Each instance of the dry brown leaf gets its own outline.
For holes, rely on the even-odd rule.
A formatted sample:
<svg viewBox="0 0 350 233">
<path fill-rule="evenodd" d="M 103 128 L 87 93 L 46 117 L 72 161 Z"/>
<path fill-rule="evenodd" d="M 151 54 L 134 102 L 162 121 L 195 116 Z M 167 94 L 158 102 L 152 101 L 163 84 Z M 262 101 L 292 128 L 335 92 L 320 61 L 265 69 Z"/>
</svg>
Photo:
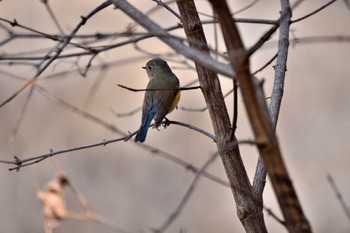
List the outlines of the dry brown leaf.
<svg viewBox="0 0 350 233">
<path fill-rule="evenodd" d="M 60 174 L 52 181 L 47 184 L 44 189 L 38 192 L 38 197 L 41 201 L 43 205 L 43 210 L 45 221 L 45 225 L 50 228 L 58 227 L 62 220 L 66 219 L 68 211 L 67 212 L 64 196 L 63 189 L 64 191 L 64 186 L 68 184 L 68 181 L 64 175 Z"/>
</svg>

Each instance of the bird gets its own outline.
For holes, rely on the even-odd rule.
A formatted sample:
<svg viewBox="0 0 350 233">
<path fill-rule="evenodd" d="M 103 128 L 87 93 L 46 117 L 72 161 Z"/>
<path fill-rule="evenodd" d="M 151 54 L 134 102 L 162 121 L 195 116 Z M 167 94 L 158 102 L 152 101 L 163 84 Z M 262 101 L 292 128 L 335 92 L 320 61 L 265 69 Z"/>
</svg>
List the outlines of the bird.
<svg viewBox="0 0 350 233">
<path fill-rule="evenodd" d="M 150 59 L 143 68 L 145 69 L 149 78 L 149 81 L 146 88 L 143 105 L 142 112 L 141 125 L 137 133 L 135 138 L 135 142 L 144 142 L 146 138 L 149 127 L 153 119 L 155 123 L 153 127 L 158 128 L 165 117 L 169 113 L 175 109 L 180 99 L 180 93 L 179 88 L 180 84 L 178 78 L 172 71 L 167 62 L 159 58 Z"/>
</svg>

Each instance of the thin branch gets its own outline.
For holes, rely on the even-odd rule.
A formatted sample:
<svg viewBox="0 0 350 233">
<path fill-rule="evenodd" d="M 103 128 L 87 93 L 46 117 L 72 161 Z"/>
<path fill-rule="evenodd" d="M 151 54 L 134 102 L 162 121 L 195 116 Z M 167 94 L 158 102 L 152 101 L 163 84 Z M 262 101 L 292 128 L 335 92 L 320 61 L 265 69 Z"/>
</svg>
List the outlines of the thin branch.
<svg viewBox="0 0 350 233">
<path fill-rule="evenodd" d="M 24 38 L 22 39 L 31 38 L 36 38 L 40 39 L 45 38 L 55 41 L 61 42 L 64 43 L 67 36 L 62 35 L 50 34 L 46 33 L 22 24 L 20 23 L 15 19 L 12 21 L 5 19 L 0 17 L 0 21 L 4 22 L 8 24 L 12 27 L 18 27 L 27 31 L 32 32 L 30 33 L 16 33 L 9 29 L 6 30 L 9 34 L 9 38 L 5 39 L 4 40 L 0 42 L 0 46 L 2 46 L 7 43 L 15 39 Z M 90 51 L 90 48 L 83 46 L 80 44 L 72 42 L 67 43 L 77 48 L 79 48 Z"/>
<path fill-rule="evenodd" d="M 264 206 L 264 210 L 274 219 L 279 223 L 284 226 L 286 226 L 286 225 L 285 221 L 284 221 L 277 216 L 271 209 Z"/>
<path fill-rule="evenodd" d="M 316 43 L 325 43 L 336 42 L 334 43 L 345 42 L 350 43 L 350 36 L 348 35 L 337 35 L 333 36 L 314 36 L 299 38 L 295 38 L 291 39 L 291 43 L 294 45 L 300 43 L 305 43 L 303 44 L 311 43 L 315 44 Z"/>
<path fill-rule="evenodd" d="M 198 173 L 198 172 L 200 168 L 189 163 L 167 152 L 144 143 L 136 143 L 134 144 L 148 151 L 154 155 L 163 158 L 180 166 L 193 173 Z M 227 180 L 220 178 L 208 172 L 204 171 L 202 174 L 204 177 L 218 184 L 222 185 L 226 187 L 230 187 L 230 185 L 227 181 Z M 251 145 L 255 144 L 251 141 Z M 250 140 L 247 140 L 247 144 L 249 144 L 248 141 Z"/>
<path fill-rule="evenodd" d="M 261 0 L 255 0 L 253 1 L 244 7 L 234 12 L 233 11 L 233 15 L 236 15 L 249 9 L 250 8 L 252 8 L 255 4 L 259 2 Z"/>
<path fill-rule="evenodd" d="M 100 53 L 106 51 L 117 48 L 122 46 L 153 37 L 158 36 L 154 34 L 148 34 L 150 35 L 140 37 L 133 39 L 110 45 L 106 46 L 102 46 L 92 47 L 87 51 L 81 52 L 67 53 L 59 55 L 56 59 L 60 59 L 69 58 L 75 57 L 90 56 L 96 53 Z M 338 35 L 334 36 L 323 36 L 301 37 L 290 41 L 293 43 L 327 43 L 336 42 L 334 43 L 343 42 L 350 42 L 350 36 L 346 35 Z M 52 56 L 33 56 L 21 57 L 15 56 L 17 57 L 11 56 L 0 56 L 1 61 L 2 60 L 15 61 L 30 60 L 34 61 L 38 60 L 42 61 L 43 60 L 45 61 L 52 58 Z M 265 41 L 265 46 L 269 45 L 275 47 L 277 41 L 271 41 L 271 43 Z M 13 65 L 18 63 L 11 62 L 8 64 Z M 264 45 L 264 43 L 260 45 Z"/>
<path fill-rule="evenodd" d="M 139 107 L 138 107 L 128 112 L 123 113 L 119 113 L 114 110 L 115 109 L 110 109 L 110 110 L 115 116 L 119 118 L 120 116 L 120 118 L 124 117 L 128 117 L 133 115 L 138 112 L 142 110 L 142 106 L 141 106 Z"/>
<path fill-rule="evenodd" d="M 71 148 L 54 151 L 51 149 L 49 153 L 47 153 L 40 155 L 21 160 L 17 161 L 14 161 L 10 162 L 11 164 L 15 164 L 16 166 L 12 168 L 9 169 L 9 171 L 16 170 L 18 171 L 19 169 L 20 168 L 32 165 L 40 162 L 46 159 L 56 155 L 63 154 L 76 151 L 92 148 L 101 146 L 105 146 L 111 143 L 113 143 L 128 140 L 129 138 L 137 133 L 137 132 L 138 131 L 134 132 L 130 135 L 114 139 L 106 140 L 102 140 L 101 142 L 90 144 L 80 146 Z M 9 161 L 5 162 L 9 163 Z"/>
<path fill-rule="evenodd" d="M 181 16 L 166 4 L 160 0 L 151 0 L 157 3 L 157 5 L 159 5 L 165 8 L 166 9 L 175 16 L 181 21 L 182 21 L 181 18 Z"/>
<path fill-rule="evenodd" d="M 333 190 L 335 195 L 345 214 L 350 221 L 350 209 L 345 202 L 340 191 L 335 182 L 333 178 L 329 173 L 327 176 L 327 179 Z"/>
<path fill-rule="evenodd" d="M 290 23 L 290 24 L 298 22 L 303 20 L 309 17 L 310 17 L 315 14 L 319 12 L 325 8 L 329 6 L 338 0 L 331 0 L 331 1 L 327 3 L 319 8 L 308 14 L 295 20 L 292 20 Z"/>
<path fill-rule="evenodd" d="M 253 72 L 252 75 L 255 75 L 263 70 L 271 64 L 277 57 L 277 52 L 273 57 L 260 68 Z M 201 108 L 194 108 L 182 107 L 178 107 L 182 110 L 187 111 L 199 112 L 203 112 L 208 109 L 206 105 L 205 107 Z M 231 90 L 227 92 L 224 96 L 224 98 L 228 97 L 230 94 L 234 92 L 234 91 L 232 88 Z"/>
<path fill-rule="evenodd" d="M 61 26 L 57 18 L 50 5 L 48 1 L 50 0 L 41 0 L 41 1 L 45 6 L 51 18 L 59 31 L 63 36 L 64 32 L 64 31 Z"/>
<path fill-rule="evenodd" d="M 215 142 L 217 141 L 215 136 L 198 127 L 185 123 L 177 121 L 169 121 L 171 120 L 167 121 L 166 123 L 178 125 L 191 129 L 200 133 L 210 138 Z"/>
<path fill-rule="evenodd" d="M 212 155 L 197 172 L 196 175 L 187 190 L 185 194 L 177 206 L 168 218 L 163 222 L 159 228 L 152 230 L 156 233 L 160 233 L 163 232 L 175 221 L 178 216 L 182 211 L 195 190 L 195 187 L 199 181 L 199 179 L 201 176 L 209 166 L 218 156 L 221 153 L 225 150 L 228 150 L 230 146 L 231 147 L 237 147 L 239 143 L 240 144 L 252 144 L 252 141 L 247 140 L 249 141 L 241 141 L 228 144 L 228 145 Z"/>
<path fill-rule="evenodd" d="M 15 124 L 8 138 L 7 137 L 7 142 L 12 142 L 15 138 L 18 132 L 22 121 L 24 117 L 26 111 L 30 103 L 31 97 L 34 91 L 33 85 L 29 92 L 25 100 L 21 109 L 16 118 Z"/>
<path fill-rule="evenodd" d="M 231 139 L 233 140 L 236 135 L 235 135 L 237 127 L 238 115 L 238 85 L 239 85 L 237 80 L 235 79 L 233 79 L 233 115 L 232 126 L 232 130 Z"/>
<path fill-rule="evenodd" d="M 55 50 L 55 54 L 42 66 L 41 67 L 33 77 L 31 82 L 29 82 L 24 85 L 17 91 L 12 95 L 0 104 L 0 108 L 7 104 L 8 103 L 13 99 L 21 92 L 39 77 L 50 65 L 61 53 L 64 49 L 69 43 L 70 41 L 79 30 L 86 22 L 89 19 L 94 15 L 105 8 L 112 4 L 111 3 L 110 1 L 105 1 L 93 10 L 86 16 L 84 18 L 82 15 L 80 23 L 74 28 L 74 29 L 70 34 L 68 37 L 66 37 L 64 42 L 58 46 Z"/>
<path fill-rule="evenodd" d="M 196 174 L 185 194 L 178 205 L 168 218 L 163 222 L 159 228 L 152 230 L 156 233 L 161 233 L 165 231 L 175 220 L 181 212 L 194 192 L 195 187 L 199 181 L 201 175 L 218 156 L 220 152 L 216 152 L 206 161 Z"/>
<path fill-rule="evenodd" d="M 266 32 L 263 35 L 254 45 L 250 47 L 247 51 L 248 56 L 250 56 L 253 54 L 260 48 L 265 44 L 265 42 L 269 40 L 270 38 L 276 31 L 279 27 L 280 26 L 280 22 L 286 18 L 290 19 L 289 15 L 291 11 L 291 8 L 289 7 L 288 11 L 282 11 L 282 12 L 278 20 L 276 20 L 274 25 Z M 295 7 L 300 4 L 303 0 L 298 0 L 294 3 L 293 7 Z"/>
<path fill-rule="evenodd" d="M 226 150 L 230 150 L 231 147 L 237 147 L 239 143 L 240 144 L 246 143 L 250 144 L 252 142 L 250 141 L 238 141 L 240 142 L 235 141 L 235 142 L 230 143 L 225 146 L 211 156 L 210 157 L 203 165 L 196 174 L 190 185 L 185 193 L 185 194 L 177 206 L 168 218 L 163 222 L 159 228 L 155 229 L 153 229 L 153 232 L 157 233 L 161 233 L 165 231 L 176 219 L 178 216 L 182 211 L 188 202 L 194 191 L 196 186 L 198 183 L 201 176 L 201 175 L 218 156 L 221 153 Z"/>
<path fill-rule="evenodd" d="M 39 93 L 46 97 L 46 98 L 63 107 L 81 116 L 82 117 L 87 119 L 102 126 L 111 131 L 119 134 L 125 136 L 128 135 L 115 126 L 107 123 L 101 119 L 87 112 L 85 112 L 65 101 L 53 95 L 48 92 L 43 88 L 37 84 L 36 83 L 37 90 L 38 88 Z"/>
<path fill-rule="evenodd" d="M 158 88 L 142 89 L 138 89 L 132 88 L 119 84 L 117 85 L 120 87 L 126 89 L 133 92 L 148 91 L 158 91 L 175 90 L 180 90 L 178 91 L 187 90 L 193 90 L 202 88 L 200 86 L 190 87 L 171 88 Z"/>
<path fill-rule="evenodd" d="M 270 65 L 277 57 L 278 53 L 276 53 L 269 61 L 260 68 L 252 73 L 253 76 L 260 72 Z"/>
</svg>

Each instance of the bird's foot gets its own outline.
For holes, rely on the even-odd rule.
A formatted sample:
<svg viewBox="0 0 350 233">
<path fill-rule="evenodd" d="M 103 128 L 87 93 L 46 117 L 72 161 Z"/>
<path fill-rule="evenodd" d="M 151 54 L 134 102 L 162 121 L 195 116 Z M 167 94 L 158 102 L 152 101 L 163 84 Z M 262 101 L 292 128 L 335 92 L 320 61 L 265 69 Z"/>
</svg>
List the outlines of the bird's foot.
<svg viewBox="0 0 350 233">
<path fill-rule="evenodd" d="M 162 125 L 164 128 L 165 128 L 170 125 L 171 121 L 170 123 L 170 120 L 165 117 L 163 122 Z"/>
</svg>

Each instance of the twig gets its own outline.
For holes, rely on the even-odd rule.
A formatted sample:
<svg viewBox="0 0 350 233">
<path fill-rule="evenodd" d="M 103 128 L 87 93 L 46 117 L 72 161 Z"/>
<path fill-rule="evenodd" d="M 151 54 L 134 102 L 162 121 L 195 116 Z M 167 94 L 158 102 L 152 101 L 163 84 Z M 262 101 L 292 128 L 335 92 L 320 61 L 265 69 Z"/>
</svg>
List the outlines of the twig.
<svg viewBox="0 0 350 233">
<path fill-rule="evenodd" d="M 91 148 L 101 146 L 105 146 L 111 143 L 128 140 L 132 135 L 136 134 L 136 132 L 135 132 L 131 134 L 131 135 L 109 140 L 102 140 L 101 142 L 90 144 L 80 146 L 56 151 L 51 150 L 49 153 L 44 154 L 17 161 L 13 161 L 11 162 L 7 161 L 5 162 L 17 165 L 14 167 L 9 169 L 10 171 L 14 170 L 18 170 L 20 168 L 32 165 L 40 162 L 46 159 L 56 155 L 63 154 L 70 152 L 72 152 Z"/>
<path fill-rule="evenodd" d="M 310 17 L 315 14 L 319 12 L 330 5 L 337 1 L 338 0 L 331 0 L 331 1 L 327 3 L 319 8 L 308 14 L 295 20 L 292 20 L 290 23 L 290 24 L 298 22 L 303 20 L 309 17 Z"/>
<path fill-rule="evenodd" d="M 263 70 L 273 62 L 277 57 L 278 53 L 276 53 L 269 61 L 260 68 L 252 73 L 252 75 L 255 75 Z"/>
<path fill-rule="evenodd" d="M 251 141 L 241 141 L 239 142 L 233 142 L 228 144 L 212 155 L 210 157 L 203 165 L 198 171 L 195 176 L 180 202 L 174 210 L 167 219 L 163 222 L 159 228 L 155 229 L 153 229 L 153 232 L 157 233 L 161 233 L 165 231 L 176 219 L 183 209 L 188 202 L 194 191 L 197 184 L 198 183 L 202 173 L 206 170 L 209 166 L 223 151 L 228 150 L 232 147 L 235 147 L 239 145 L 237 144 L 244 143 L 251 143 Z"/>
<path fill-rule="evenodd" d="M 16 118 L 15 124 L 10 134 L 7 139 L 7 142 L 12 142 L 15 138 L 17 134 L 24 116 L 25 113 L 29 105 L 31 98 L 32 95 L 34 91 L 33 85 L 29 92 L 25 100 L 21 109 Z M 30 83 L 29 81 L 28 83 Z"/>
<path fill-rule="evenodd" d="M 235 134 L 237 128 L 238 114 L 238 87 L 239 85 L 237 80 L 235 79 L 233 79 L 233 114 L 232 127 L 231 140 L 235 140 L 234 139 L 236 135 Z"/>
<path fill-rule="evenodd" d="M 175 121 L 166 121 L 166 123 L 178 125 L 191 129 L 200 133 L 210 138 L 215 142 L 216 142 L 216 137 L 208 132 L 207 132 L 204 130 L 192 125 L 186 123 Z"/>
<path fill-rule="evenodd" d="M 159 233 L 164 232 L 178 216 L 185 206 L 192 195 L 201 175 L 217 157 L 220 153 L 216 152 L 208 159 L 196 174 L 193 180 L 187 190 L 185 194 L 178 205 L 175 209 L 171 214 L 159 228 L 153 230 L 154 232 Z"/>
<path fill-rule="evenodd" d="M 59 22 L 50 5 L 48 2 L 48 0 L 41 0 L 41 1 L 45 6 L 51 18 L 55 24 L 57 28 L 62 35 L 64 34 L 64 31 L 61 26 Z"/>
<path fill-rule="evenodd" d="M 157 3 L 157 5 L 159 5 L 165 8 L 166 9 L 175 16 L 181 21 L 182 21 L 181 18 L 181 16 L 166 4 L 160 0 L 151 0 Z"/>
<path fill-rule="evenodd" d="M 256 43 L 247 50 L 248 54 L 248 56 L 250 56 L 256 52 L 257 50 L 263 46 L 265 42 L 269 40 L 270 38 L 276 31 L 279 27 L 280 26 L 280 22 L 284 20 L 286 17 L 289 21 L 290 19 L 290 17 L 289 17 L 291 10 L 291 8 L 290 8 L 287 10 L 282 11 L 281 15 L 278 20 L 276 20 L 274 25 L 266 32 L 264 34 Z M 294 3 L 293 7 L 295 7 L 300 4 L 303 0 L 298 0 Z"/>
<path fill-rule="evenodd" d="M 200 86 L 190 87 L 171 88 L 159 88 L 143 89 L 138 89 L 132 88 L 119 84 L 117 85 L 120 87 L 126 89 L 133 92 L 148 91 L 158 91 L 175 90 L 193 90 L 202 88 Z"/>
<path fill-rule="evenodd" d="M 126 136 L 128 134 L 126 134 L 115 126 L 107 123 L 101 119 L 87 112 L 85 112 L 65 101 L 51 94 L 43 88 L 37 84 L 36 85 L 37 89 L 39 93 L 46 97 L 46 98 L 63 107 L 87 119 L 100 125 L 101 125 L 107 129 L 119 134 L 120 135 Z"/>
<path fill-rule="evenodd" d="M 333 178 L 329 173 L 327 176 L 327 179 L 333 190 L 335 195 L 345 214 L 350 221 L 350 209 L 345 202 L 340 191 L 335 182 Z"/>
<path fill-rule="evenodd" d="M 285 220 L 284 222 L 281 218 L 280 218 L 269 208 L 265 206 L 264 205 L 264 210 L 274 219 L 281 224 L 281 225 L 286 226 Z"/>
<path fill-rule="evenodd" d="M 252 7 L 258 2 L 261 0 L 255 0 L 253 1 L 247 5 L 240 9 L 234 12 L 233 11 L 233 15 L 236 15 L 247 10 L 248 9 Z"/>
<path fill-rule="evenodd" d="M 37 72 L 33 77 L 31 82 L 29 82 L 24 85 L 17 91 L 12 95 L 0 104 L 0 108 L 7 104 L 8 103 L 13 99 L 21 92 L 25 89 L 41 75 L 50 65 L 61 53 L 81 27 L 85 24 L 87 20 L 91 18 L 94 15 L 103 9 L 111 5 L 111 1 L 105 1 L 93 10 L 86 16 L 84 17 L 82 16 L 80 22 L 65 40 L 62 44 L 55 49 L 55 54 L 42 66 L 40 68 Z"/>
<path fill-rule="evenodd" d="M 50 34 L 46 33 L 22 24 L 20 23 L 15 19 L 12 21 L 5 19 L 0 17 L 0 21 L 5 22 L 13 27 L 18 27 L 27 31 L 31 32 L 33 34 L 27 33 L 16 33 L 11 30 L 7 28 L 6 29 L 6 30 L 9 34 L 9 38 L 6 39 L 1 42 L 0 43 L 1 46 L 7 43 L 16 38 L 38 38 L 40 39 L 45 38 L 50 39 L 54 41 L 65 42 L 66 36 L 62 35 Z M 72 42 L 67 43 L 72 46 L 86 50 L 89 50 L 89 48 L 85 47 L 80 44 Z"/>
<path fill-rule="evenodd" d="M 110 110 L 115 116 L 119 118 L 120 116 L 120 118 L 124 117 L 128 117 L 133 115 L 138 112 L 142 109 L 141 105 L 140 107 L 138 107 L 128 112 L 123 113 L 119 113 L 114 110 L 115 109 L 110 109 Z"/>
</svg>

